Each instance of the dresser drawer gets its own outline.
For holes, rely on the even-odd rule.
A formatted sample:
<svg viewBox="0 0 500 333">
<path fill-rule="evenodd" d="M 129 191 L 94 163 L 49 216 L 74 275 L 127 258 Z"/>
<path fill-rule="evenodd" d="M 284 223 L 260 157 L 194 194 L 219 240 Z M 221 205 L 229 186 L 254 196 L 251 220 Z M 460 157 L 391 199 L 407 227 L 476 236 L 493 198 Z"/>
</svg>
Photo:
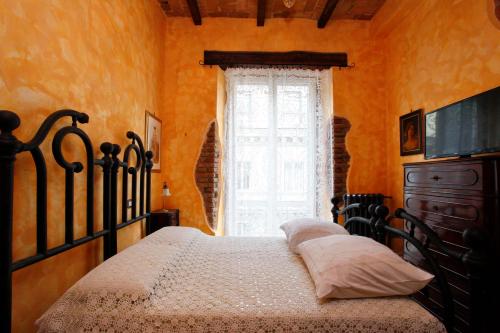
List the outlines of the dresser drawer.
<svg viewBox="0 0 500 333">
<path fill-rule="evenodd" d="M 461 280 L 467 276 L 467 271 L 465 266 L 461 260 L 454 258 L 452 258 L 445 254 L 440 250 L 436 248 L 434 244 L 430 244 L 429 249 L 432 254 L 442 267 L 444 267 L 448 273 L 453 273 L 450 279 L 456 279 Z M 417 249 L 409 242 L 405 240 L 404 243 L 404 258 L 411 257 L 411 262 L 419 266 L 423 267 L 427 264 L 424 258 Z M 446 243 L 449 249 L 457 251 L 459 253 L 464 253 L 468 250 L 463 247 L 450 245 L 451 244 Z M 420 233 L 416 232 L 416 238 L 423 242 L 426 240 Z M 466 290 L 466 285 L 457 282 L 455 285 Z M 429 267 L 424 267 L 428 270 L 431 268 Z"/>
<path fill-rule="evenodd" d="M 426 222 L 429 220 L 434 222 L 433 225 L 437 227 L 461 232 L 466 229 L 472 227 L 484 225 L 484 202 L 481 198 L 469 197 L 458 198 L 456 197 L 436 196 L 410 193 L 406 192 L 404 198 L 404 207 L 409 213 Z"/>
<path fill-rule="evenodd" d="M 441 190 L 448 189 L 483 191 L 483 169 L 482 164 L 478 163 L 456 164 L 452 163 L 434 164 L 429 163 L 409 166 L 405 166 L 405 187 L 414 187 L 437 188 Z"/>
<path fill-rule="evenodd" d="M 469 307 L 471 301 L 469 291 L 469 280 L 465 268 L 462 263 L 446 256 L 431 250 L 441 266 L 449 284 L 454 301 L 456 320 L 461 332 L 468 332 L 470 313 Z M 443 299 L 436 280 L 433 280 L 428 287 L 413 295 L 424 304 L 423 305 L 436 313 L 441 313 L 440 309 L 443 303 Z M 405 240 L 405 252 L 404 256 L 406 260 L 423 269 L 432 272 L 427 262 L 422 256 L 419 251 Z M 427 294 L 430 299 L 423 295 Z"/>
</svg>

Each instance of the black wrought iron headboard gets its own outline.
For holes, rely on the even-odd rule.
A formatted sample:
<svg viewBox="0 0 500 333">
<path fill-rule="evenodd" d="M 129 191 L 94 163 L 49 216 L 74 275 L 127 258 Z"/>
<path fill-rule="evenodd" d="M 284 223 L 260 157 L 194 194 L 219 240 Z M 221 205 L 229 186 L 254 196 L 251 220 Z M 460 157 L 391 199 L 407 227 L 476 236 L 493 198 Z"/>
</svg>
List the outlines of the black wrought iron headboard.
<svg viewBox="0 0 500 333">
<path fill-rule="evenodd" d="M 454 332 L 455 318 L 454 299 L 445 272 L 429 249 L 430 245 L 446 255 L 461 261 L 466 268 L 470 282 L 471 296 L 471 324 L 472 332 L 489 332 L 489 312 L 488 293 L 493 290 L 488 270 L 493 263 L 490 259 L 485 233 L 477 228 L 465 230 L 463 234 L 464 244 L 470 249 L 464 252 L 458 252 L 449 248 L 431 228 L 414 216 L 400 208 L 396 210 L 393 216 L 389 216 L 389 210 L 386 206 L 373 204 L 368 206 L 369 218 L 357 216 L 351 217 L 344 221 L 344 227 L 350 231 L 353 224 L 360 224 L 370 227 L 370 237 L 385 245 L 390 246 L 392 237 L 402 238 L 410 243 L 418 250 L 425 260 L 435 278 L 442 296 L 444 308 L 439 314 L 448 332 Z M 332 202 L 333 206 L 332 211 L 334 223 L 338 223 L 338 216 L 343 214 L 347 211 L 360 208 L 361 203 L 352 204 L 340 210 L 338 206 L 341 200 L 333 197 Z M 409 232 L 391 226 L 390 221 L 393 218 L 405 219 L 409 225 Z M 424 237 L 423 242 L 415 236 L 415 229 L 419 230 Z"/>
<path fill-rule="evenodd" d="M 145 152 L 143 144 L 139 136 L 133 132 L 126 132 L 127 138 L 133 141 L 124 148 L 123 162 L 118 158 L 121 150 L 119 145 L 107 142 L 100 144 L 100 150 L 103 154 L 102 159 L 95 158 L 92 143 L 88 135 L 77 125 L 88 123 L 89 119 L 87 114 L 72 110 L 60 110 L 47 117 L 32 139 L 27 142 L 21 142 L 13 135 L 13 131 L 20 126 L 20 118 L 13 112 L 0 109 L 0 296 L 0 332 L 10 332 L 12 316 L 12 272 L 103 236 L 103 258 L 106 260 L 117 253 L 117 230 L 139 221 L 146 220 L 146 233 L 150 232 L 152 151 Z M 33 158 L 36 174 L 36 254 L 14 262 L 12 257 L 13 223 L 14 171 L 16 155 L 23 152 L 29 152 Z M 47 171 L 45 158 L 40 148 L 54 124 L 62 119 L 71 119 L 72 123 L 57 130 L 52 141 L 52 152 L 58 165 L 65 170 L 65 244 L 49 249 L 47 245 Z M 74 175 L 85 170 L 82 162 L 70 162 L 65 159 L 62 149 L 63 139 L 70 134 L 78 136 L 84 144 L 86 157 L 86 236 L 74 240 Z M 103 227 L 101 231 L 94 232 L 94 166 L 99 166 L 103 173 Z M 118 223 L 117 205 L 118 201 L 118 173 L 122 168 L 122 221 Z M 129 163 L 132 151 L 136 156 L 136 165 L 130 167 Z M 128 197 L 129 178 L 132 178 L 131 200 Z M 131 219 L 128 218 L 128 202 L 131 202 Z M 137 183 L 139 183 L 139 200 L 137 196 Z M 139 201 L 139 213 L 136 209 Z"/>
</svg>

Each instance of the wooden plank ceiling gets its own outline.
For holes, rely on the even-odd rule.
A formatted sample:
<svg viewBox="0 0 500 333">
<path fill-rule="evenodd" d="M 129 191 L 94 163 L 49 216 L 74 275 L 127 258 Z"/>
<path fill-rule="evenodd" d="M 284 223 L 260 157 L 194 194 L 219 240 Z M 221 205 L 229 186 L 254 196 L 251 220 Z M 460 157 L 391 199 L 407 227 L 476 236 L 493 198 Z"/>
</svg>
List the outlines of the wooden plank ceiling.
<svg viewBox="0 0 500 333">
<path fill-rule="evenodd" d="M 170 17 L 192 17 L 195 24 L 200 25 L 203 17 L 223 17 L 246 18 L 256 18 L 259 26 L 264 25 L 265 19 L 276 18 L 304 18 L 318 21 L 318 27 L 321 28 L 325 26 L 330 19 L 343 19 L 370 20 L 386 0 L 296 0 L 294 5 L 290 8 L 285 7 L 282 0 L 158 0 L 160 3 L 165 14 Z"/>
</svg>

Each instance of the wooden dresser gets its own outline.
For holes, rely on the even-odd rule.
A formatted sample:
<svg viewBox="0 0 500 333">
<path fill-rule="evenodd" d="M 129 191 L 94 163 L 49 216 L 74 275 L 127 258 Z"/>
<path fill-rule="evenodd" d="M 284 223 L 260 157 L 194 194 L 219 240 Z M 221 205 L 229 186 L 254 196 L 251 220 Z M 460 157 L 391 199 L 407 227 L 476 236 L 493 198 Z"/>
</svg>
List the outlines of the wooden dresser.
<svg viewBox="0 0 500 333">
<path fill-rule="evenodd" d="M 464 229 L 476 226 L 484 228 L 492 238 L 490 246 L 496 257 L 500 259 L 500 157 L 458 159 L 430 162 L 404 164 L 404 208 L 409 212 L 422 220 L 438 233 L 441 238 L 456 250 L 466 250 L 463 243 L 462 234 Z M 439 259 L 440 265 L 446 269 L 449 282 L 453 285 L 452 290 L 456 300 L 455 307 L 457 318 L 457 332 L 470 332 L 469 325 L 469 287 L 465 269 L 460 261 L 452 260 L 438 251 L 433 251 Z M 441 304 L 440 294 L 432 285 L 423 292 L 428 292 L 432 301 L 422 301 L 421 293 L 415 296 L 431 311 Z M 406 259 L 421 267 L 426 268 L 423 259 L 412 245 L 405 242 L 404 249 L 404 255 Z"/>
</svg>

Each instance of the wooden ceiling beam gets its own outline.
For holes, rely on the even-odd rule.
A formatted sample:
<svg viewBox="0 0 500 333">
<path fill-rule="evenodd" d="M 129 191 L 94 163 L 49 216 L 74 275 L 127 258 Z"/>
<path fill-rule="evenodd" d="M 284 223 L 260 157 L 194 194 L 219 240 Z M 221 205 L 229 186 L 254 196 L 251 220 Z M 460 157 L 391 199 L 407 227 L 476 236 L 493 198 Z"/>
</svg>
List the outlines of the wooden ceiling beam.
<svg viewBox="0 0 500 333">
<path fill-rule="evenodd" d="M 339 1 L 340 0 L 328 0 L 318 20 L 317 25 L 318 28 L 324 28 L 330 19 Z"/>
<path fill-rule="evenodd" d="M 266 1 L 267 0 L 258 0 L 257 13 L 257 26 L 264 26 L 265 17 Z"/>
<path fill-rule="evenodd" d="M 187 2 L 192 18 L 193 21 L 195 25 L 200 25 L 202 24 L 202 20 L 198 4 L 197 0 L 187 0 Z"/>
<path fill-rule="evenodd" d="M 326 53 L 301 51 L 279 52 L 226 51 L 204 51 L 204 65 L 217 65 L 224 69 L 228 67 L 247 66 L 282 66 L 319 68 L 340 67 L 348 67 L 348 58 L 347 53 Z"/>
</svg>

